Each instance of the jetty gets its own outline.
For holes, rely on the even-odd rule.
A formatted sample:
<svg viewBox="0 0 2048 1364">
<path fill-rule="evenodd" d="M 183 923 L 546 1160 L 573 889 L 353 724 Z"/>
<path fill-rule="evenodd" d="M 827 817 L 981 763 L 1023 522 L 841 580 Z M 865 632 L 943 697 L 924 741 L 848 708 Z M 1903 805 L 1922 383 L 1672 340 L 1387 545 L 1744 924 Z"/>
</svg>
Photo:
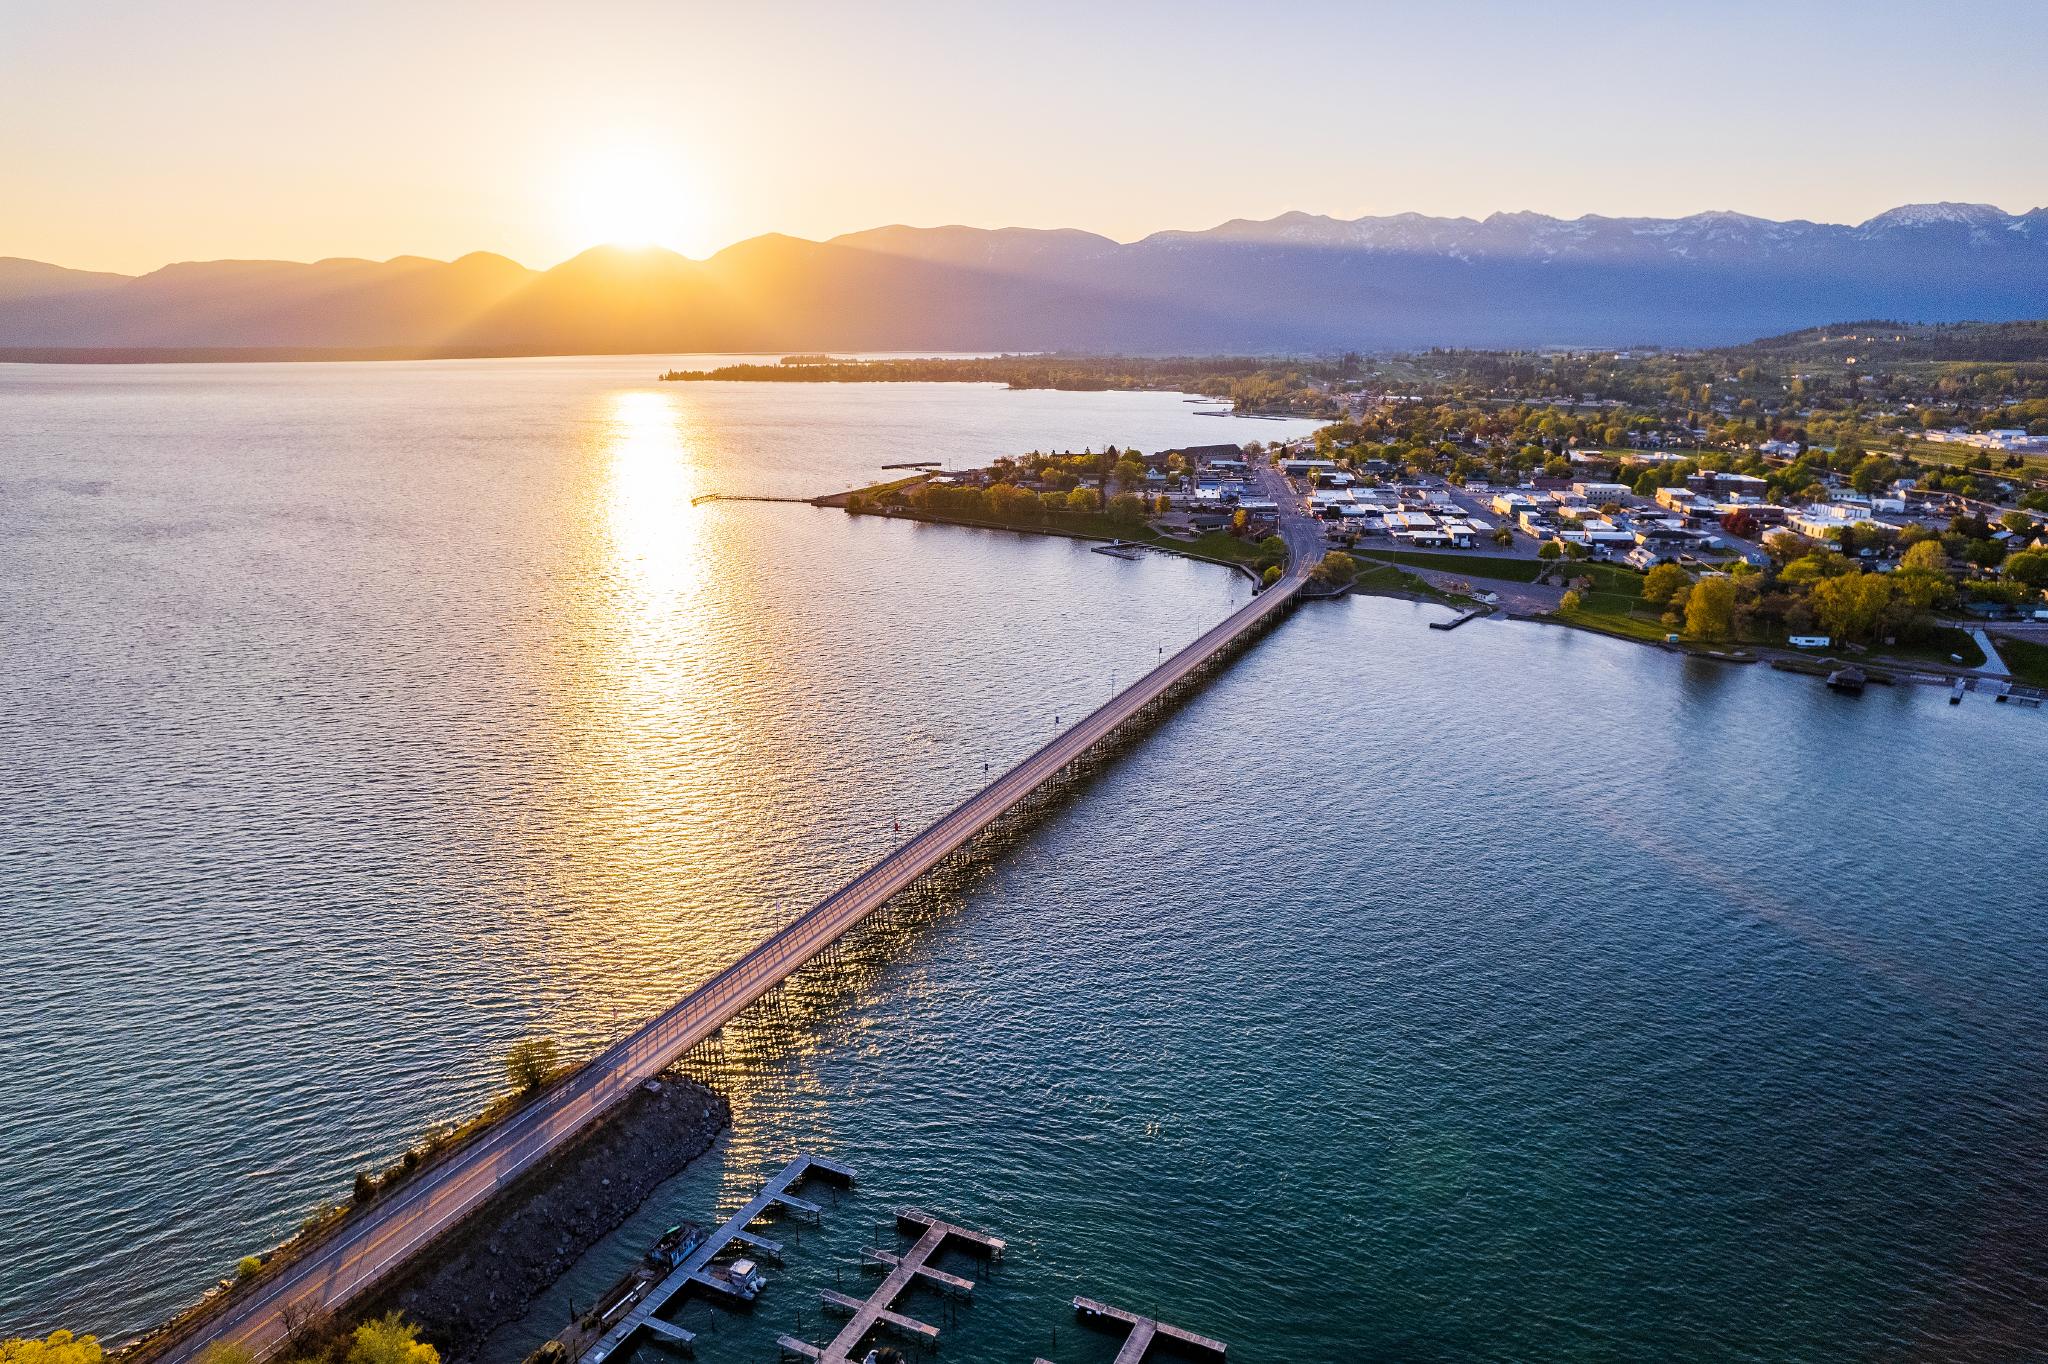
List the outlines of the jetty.
<svg viewBox="0 0 2048 1364">
<path fill-rule="evenodd" d="M 777 1208 L 814 1218 L 820 1215 L 819 1205 L 797 1196 L 794 1191 L 813 1178 L 822 1178 L 842 1187 L 851 1187 L 855 1177 L 851 1168 L 822 1156 L 807 1153 L 798 1155 L 765 1185 L 761 1192 L 712 1232 L 667 1274 L 633 1302 L 632 1308 L 609 1327 L 600 1339 L 579 1357 L 583 1364 L 598 1364 L 633 1344 L 644 1334 L 654 1343 L 689 1354 L 695 1335 L 658 1315 L 674 1300 L 693 1288 L 744 1299 L 731 1280 L 712 1271 L 713 1260 L 735 1243 L 767 1258 L 779 1259 L 781 1247 L 777 1242 L 753 1234 L 748 1227 Z"/>
<path fill-rule="evenodd" d="M 1448 621 L 1432 621 L 1428 623 L 1430 629 L 1441 631 L 1454 630 L 1471 621 L 1491 613 L 1491 607 L 1482 606 L 1467 611 Z"/>
<path fill-rule="evenodd" d="M 1072 1300 L 1077 1316 L 1090 1327 L 1124 1332 L 1124 1339 L 1113 1364 L 1143 1364 L 1157 1351 L 1163 1356 L 1181 1360 L 1224 1361 L 1228 1347 L 1224 1343 L 1094 1299 L 1078 1296 Z M 1052 1364 L 1041 1357 L 1033 1364 Z"/>
<path fill-rule="evenodd" d="M 818 1364 L 857 1364 L 871 1335 L 883 1329 L 927 1346 L 937 1347 L 939 1328 L 893 1310 L 898 1299 L 921 1278 L 936 1286 L 962 1294 L 972 1293 L 972 1281 L 935 1268 L 930 1262 L 947 1249 L 964 1249 L 990 1260 L 999 1259 L 1007 1247 L 1004 1239 L 942 1219 L 913 1208 L 896 1213 L 897 1226 L 917 1238 L 902 1255 L 873 1249 L 866 1254 L 887 1271 L 881 1283 L 863 1300 L 828 1289 L 820 1294 L 825 1308 L 848 1314 L 849 1319 L 827 1344 L 819 1345 L 787 1335 L 778 1336 L 777 1345 L 783 1359 L 814 1361 Z"/>
</svg>

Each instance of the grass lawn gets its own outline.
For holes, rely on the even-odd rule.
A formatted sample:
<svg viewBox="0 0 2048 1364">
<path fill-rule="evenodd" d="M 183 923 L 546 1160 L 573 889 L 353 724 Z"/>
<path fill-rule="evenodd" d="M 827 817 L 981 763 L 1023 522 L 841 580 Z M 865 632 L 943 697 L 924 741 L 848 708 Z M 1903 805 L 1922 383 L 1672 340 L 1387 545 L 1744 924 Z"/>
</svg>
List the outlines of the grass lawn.
<svg viewBox="0 0 2048 1364">
<path fill-rule="evenodd" d="M 1464 605 L 1463 600 L 1440 591 L 1421 578 L 1391 565 L 1365 566 L 1353 580 L 1353 590 L 1369 593 L 1373 592 L 1407 594 L 1449 605 Z"/>
<path fill-rule="evenodd" d="M 1639 601 L 1645 576 L 1631 569 L 1607 563 L 1583 562 L 1566 565 L 1563 577 L 1567 583 L 1576 578 L 1591 579 L 1593 594 L 1622 596 L 1634 601 Z"/>
<path fill-rule="evenodd" d="M 1640 599 L 1613 593 L 1583 592 L 1578 610 L 1556 612 L 1558 619 L 1608 633 L 1653 642 L 1663 642 L 1671 632 L 1659 618 L 1639 613 Z"/>
<path fill-rule="evenodd" d="M 2048 688 L 2048 646 L 2007 636 L 1997 636 L 1994 641 L 1999 653 L 2017 681 L 2033 686 Z"/>
<path fill-rule="evenodd" d="M 1951 655 L 1960 656 L 1964 667 L 1981 667 L 1987 660 L 1983 651 L 1968 631 L 1952 627 L 1939 627 L 1923 640 L 1888 647 L 1875 646 L 1871 653 L 1902 660 L 1931 662 L 1947 665 L 1952 664 Z"/>
<path fill-rule="evenodd" d="M 1126 538 L 1146 539 L 1169 547 L 1181 548 L 1197 554 L 1256 567 L 1260 565 L 1263 553 L 1257 541 L 1238 538 L 1221 531 L 1209 531 L 1188 542 L 1160 536 L 1149 530 L 1140 536 L 1127 534 Z"/>
<path fill-rule="evenodd" d="M 1361 546 L 1356 552 L 1363 556 L 1449 573 L 1456 573 L 1475 578 L 1489 578 L 1502 581 L 1532 582 L 1552 565 L 1539 560 L 1514 559 L 1474 554 L 1387 550 Z"/>
<path fill-rule="evenodd" d="M 1661 621 L 1662 612 L 1641 603 L 1643 575 L 1608 563 L 1577 563 L 1566 569 L 1566 581 L 1589 579 L 1591 586 L 1580 592 L 1581 604 L 1575 611 L 1558 611 L 1558 618 L 1584 627 L 1634 639 L 1662 643 L 1672 631 Z"/>
</svg>

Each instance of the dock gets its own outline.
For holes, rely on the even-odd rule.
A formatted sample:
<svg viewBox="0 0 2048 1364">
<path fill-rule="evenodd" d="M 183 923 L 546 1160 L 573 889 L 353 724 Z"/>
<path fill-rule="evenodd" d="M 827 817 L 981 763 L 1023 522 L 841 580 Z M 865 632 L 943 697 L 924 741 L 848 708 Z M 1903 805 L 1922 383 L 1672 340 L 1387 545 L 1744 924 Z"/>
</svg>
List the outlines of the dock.
<svg viewBox="0 0 2048 1364">
<path fill-rule="evenodd" d="M 921 1278 L 956 1291 L 971 1292 L 973 1282 L 933 1267 L 930 1262 L 948 1248 L 963 1248 L 991 1260 L 1000 1258 L 1007 1246 L 1002 1238 L 941 1219 L 914 1208 L 900 1210 L 895 1217 L 898 1227 L 917 1238 L 902 1255 L 871 1249 L 864 1258 L 887 1271 L 881 1283 L 863 1300 L 828 1289 L 820 1294 L 825 1308 L 848 1314 L 849 1320 L 827 1344 L 819 1345 L 783 1334 L 776 1342 L 783 1357 L 826 1364 L 853 1364 L 864 1355 L 868 1336 L 883 1328 L 935 1349 L 939 1328 L 893 1310 L 895 1302 Z"/>
<path fill-rule="evenodd" d="M 798 1155 L 765 1185 L 757 1196 L 733 1214 L 637 1301 L 630 1312 L 617 1321 L 581 1358 L 581 1364 L 598 1364 L 625 1348 L 644 1333 L 655 1344 L 689 1353 L 695 1335 L 657 1315 L 671 1302 L 693 1287 L 733 1297 L 732 1285 L 706 1272 L 714 1259 L 730 1246 L 743 1246 L 764 1255 L 779 1258 L 780 1244 L 748 1232 L 748 1226 L 777 1208 L 816 1218 L 821 1213 L 817 1204 L 796 1196 L 793 1191 L 815 1177 L 846 1187 L 855 1183 L 851 1168 L 824 1157 L 806 1153 Z"/>
<path fill-rule="evenodd" d="M 1142 547 L 1137 544 L 1118 540 L 1092 547 L 1092 552 L 1128 560 L 1137 560 L 1144 556 Z"/>
<path fill-rule="evenodd" d="M 1224 1343 L 1090 1298 L 1076 1297 L 1073 1302 L 1076 1313 L 1084 1323 L 1094 1327 L 1125 1331 L 1124 1343 L 1115 1358 L 1115 1364 L 1144 1364 L 1156 1347 L 1178 1359 L 1225 1360 L 1227 1348 Z"/>
<path fill-rule="evenodd" d="M 1491 607 L 1482 606 L 1468 611 L 1449 621 L 1429 621 L 1429 628 L 1441 631 L 1453 630 L 1475 619 L 1491 614 Z"/>
</svg>

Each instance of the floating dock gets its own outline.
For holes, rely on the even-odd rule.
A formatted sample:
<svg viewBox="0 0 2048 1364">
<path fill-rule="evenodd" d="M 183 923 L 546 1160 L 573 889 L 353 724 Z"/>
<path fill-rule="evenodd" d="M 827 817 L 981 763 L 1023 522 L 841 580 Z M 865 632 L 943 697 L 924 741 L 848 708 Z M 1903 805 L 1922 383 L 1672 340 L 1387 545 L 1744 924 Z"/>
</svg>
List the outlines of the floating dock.
<svg viewBox="0 0 2048 1364">
<path fill-rule="evenodd" d="M 867 1337 L 883 1328 L 931 1347 L 937 1347 L 938 1328 L 895 1311 L 893 1304 L 921 1278 L 958 1293 L 972 1293 L 972 1281 L 934 1268 L 930 1262 L 947 1248 L 963 1248 L 993 1261 L 1007 1249 L 1004 1239 L 940 1219 L 917 1209 L 903 1209 L 896 1214 L 897 1226 L 917 1238 L 912 1247 L 901 1255 L 879 1250 L 866 1251 L 867 1262 L 886 1270 L 883 1280 L 864 1301 L 829 1289 L 821 1294 L 824 1307 L 848 1314 L 850 1319 L 829 1342 L 821 1346 L 783 1334 L 776 1341 L 782 1357 L 828 1364 L 853 1364 L 864 1355 Z"/>
<path fill-rule="evenodd" d="M 1128 560 L 1136 560 L 1144 556 L 1142 547 L 1132 542 L 1124 542 L 1120 540 L 1098 545 L 1092 547 L 1093 552 Z"/>
<path fill-rule="evenodd" d="M 1468 611 L 1449 621 L 1429 621 L 1429 628 L 1441 631 L 1453 630 L 1475 619 L 1491 614 L 1492 608 L 1483 606 Z"/>
<path fill-rule="evenodd" d="M 843 1187 L 854 1184 L 854 1171 L 839 1162 L 807 1153 L 799 1155 L 772 1179 L 754 1199 L 737 1211 L 658 1282 L 581 1357 L 581 1364 L 598 1364 L 632 1344 L 644 1332 L 653 1343 L 686 1353 L 692 1351 L 694 1334 L 660 1317 L 657 1313 L 692 1286 L 731 1297 L 738 1296 L 732 1284 L 707 1272 L 713 1260 L 730 1246 L 743 1246 L 767 1258 L 780 1258 L 780 1243 L 750 1233 L 749 1226 L 775 1208 L 815 1218 L 821 1213 L 818 1205 L 795 1195 L 793 1191 L 812 1178 L 822 1178 Z"/>
<path fill-rule="evenodd" d="M 1124 1342 L 1115 1359 L 1115 1364 L 1141 1364 L 1150 1357 L 1155 1347 L 1177 1359 L 1225 1360 L 1227 1346 L 1222 1342 L 1086 1297 L 1077 1297 L 1072 1301 L 1078 1317 L 1087 1325 L 1111 1330 L 1122 1329 L 1125 1333 Z M 1042 1358 L 1034 1364 L 1051 1364 Z"/>
</svg>

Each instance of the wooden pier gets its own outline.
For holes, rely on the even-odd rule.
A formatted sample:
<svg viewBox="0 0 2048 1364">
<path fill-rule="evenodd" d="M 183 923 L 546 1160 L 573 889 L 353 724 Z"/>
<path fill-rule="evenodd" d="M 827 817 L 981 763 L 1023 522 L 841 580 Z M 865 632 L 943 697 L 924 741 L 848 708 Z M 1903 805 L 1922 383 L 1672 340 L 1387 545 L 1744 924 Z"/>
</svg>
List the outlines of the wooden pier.
<svg viewBox="0 0 2048 1364">
<path fill-rule="evenodd" d="M 818 1205 L 795 1195 L 793 1191 L 812 1178 L 822 1178 L 844 1187 L 855 1183 L 851 1168 L 824 1157 L 805 1153 L 799 1155 L 768 1182 L 757 1196 L 731 1216 L 646 1293 L 626 1316 L 617 1321 L 581 1358 L 581 1364 L 600 1364 L 644 1333 L 656 1344 L 687 1353 L 693 1348 L 694 1334 L 657 1315 L 676 1297 L 693 1287 L 737 1297 L 733 1285 L 706 1272 L 714 1259 L 731 1245 L 744 1246 L 767 1258 L 780 1258 L 780 1244 L 747 1231 L 752 1223 L 777 1208 L 816 1218 L 820 1212 Z"/>
<path fill-rule="evenodd" d="M 1450 621 L 1429 621 L 1429 628 L 1441 631 L 1453 630 L 1475 619 L 1492 614 L 1492 607 L 1483 606 L 1465 612 Z"/>
<path fill-rule="evenodd" d="M 1224 1361 L 1227 1348 L 1224 1343 L 1090 1298 L 1077 1297 L 1072 1301 L 1077 1314 L 1084 1323 L 1100 1328 L 1125 1331 L 1125 1340 L 1115 1359 L 1115 1364 L 1144 1364 L 1156 1347 L 1169 1352 L 1176 1358 Z M 1034 1364 L 1051 1364 L 1042 1358 Z"/>
<path fill-rule="evenodd" d="M 931 1347 L 937 1344 L 938 1328 L 893 1310 L 895 1302 L 921 1278 L 959 1293 L 972 1293 L 972 1281 L 934 1268 L 930 1262 L 949 1247 L 964 1248 L 990 1259 L 1000 1258 L 1007 1246 L 1002 1238 L 940 1219 L 916 1209 L 903 1209 L 896 1215 L 897 1226 L 918 1237 L 910 1249 L 901 1255 L 878 1250 L 867 1251 L 867 1259 L 886 1270 L 884 1279 L 864 1301 L 829 1289 L 820 1294 L 825 1307 L 849 1314 L 850 1319 L 829 1342 L 821 1346 L 783 1334 L 776 1342 L 783 1357 L 829 1364 L 854 1364 L 870 1335 L 883 1327 Z"/>
</svg>

